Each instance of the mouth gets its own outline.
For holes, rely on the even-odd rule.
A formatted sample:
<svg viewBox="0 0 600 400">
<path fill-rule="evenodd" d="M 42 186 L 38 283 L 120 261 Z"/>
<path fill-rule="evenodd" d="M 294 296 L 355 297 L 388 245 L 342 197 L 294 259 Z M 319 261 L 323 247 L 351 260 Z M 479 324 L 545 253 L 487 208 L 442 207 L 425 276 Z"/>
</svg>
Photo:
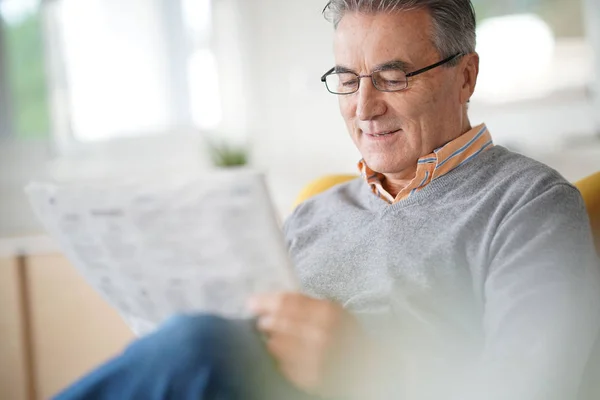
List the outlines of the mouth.
<svg viewBox="0 0 600 400">
<path fill-rule="evenodd" d="M 399 130 L 381 132 L 377 133 L 367 133 L 365 132 L 364 134 L 372 138 L 381 138 L 391 136 L 396 133 L 400 131 L 401 131 L 401 129 L 397 129 Z"/>
</svg>

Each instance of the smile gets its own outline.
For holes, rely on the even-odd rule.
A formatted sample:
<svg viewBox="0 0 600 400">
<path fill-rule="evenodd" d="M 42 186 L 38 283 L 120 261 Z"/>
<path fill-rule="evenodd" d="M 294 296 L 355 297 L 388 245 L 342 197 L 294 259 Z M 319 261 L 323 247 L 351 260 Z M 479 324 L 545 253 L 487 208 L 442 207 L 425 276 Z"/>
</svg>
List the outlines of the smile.
<svg viewBox="0 0 600 400">
<path fill-rule="evenodd" d="M 366 133 L 366 135 L 376 138 L 390 136 L 400 131 L 402 129 L 397 129 L 399 130 L 385 132 L 372 134 Z"/>
</svg>

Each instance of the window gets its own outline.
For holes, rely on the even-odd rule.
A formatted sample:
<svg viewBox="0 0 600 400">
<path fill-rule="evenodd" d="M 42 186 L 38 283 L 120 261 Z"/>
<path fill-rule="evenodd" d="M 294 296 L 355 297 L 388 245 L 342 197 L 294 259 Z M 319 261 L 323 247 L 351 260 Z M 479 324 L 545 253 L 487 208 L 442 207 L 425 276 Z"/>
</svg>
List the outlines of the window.
<svg viewBox="0 0 600 400">
<path fill-rule="evenodd" d="M 5 0 L 0 2 L 1 33 L 0 38 L 2 42 L 0 46 L 2 67 L 0 67 L 0 87 L 2 99 L 0 117 L 4 122 L 2 128 L 4 136 L 20 139 L 44 139 L 49 137 L 50 131 L 50 118 L 46 79 L 46 72 L 44 60 L 44 49 L 42 37 L 42 23 L 39 2 L 35 0 Z"/>
<path fill-rule="evenodd" d="M 489 18 L 508 15 L 521 14 L 534 14 L 540 17 L 551 29 L 556 37 L 583 37 L 585 33 L 583 21 L 583 9 L 582 0 L 515 0 L 503 1 L 481 0 L 472 0 L 477 13 L 479 23 Z"/>
<path fill-rule="evenodd" d="M 593 52 L 586 40 L 583 5 L 582 0 L 514 0 L 502 2 L 487 0 L 473 0 L 478 19 L 478 39 L 477 50 L 481 56 L 481 65 L 478 88 L 474 97 L 474 102 L 491 103 L 505 103 L 551 97 L 560 93 L 576 93 L 578 97 L 585 96 L 585 89 L 593 80 Z"/>
<path fill-rule="evenodd" d="M 129 0 L 125 2 L 116 0 L 57 0 L 43 4 L 49 28 L 47 42 L 52 58 L 59 61 L 53 64 L 51 84 L 52 98 L 61 103 L 58 108 L 66 110 L 60 114 L 66 119 L 56 125 L 62 127 L 56 134 L 64 141 L 91 142 L 130 136 L 169 133 L 195 126 L 204 129 L 216 128 L 221 119 L 217 65 L 210 45 L 211 19 L 210 0 L 183 0 L 163 1 Z"/>
<path fill-rule="evenodd" d="M 194 125 L 202 129 L 215 129 L 222 120 L 222 112 L 220 98 L 218 67 L 214 53 L 210 46 L 212 33 L 211 17 L 212 13 L 211 0 L 183 0 L 182 7 L 183 17 L 192 50 L 187 65 L 187 69 L 190 91 L 190 103 L 192 118 Z"/>
</svg>

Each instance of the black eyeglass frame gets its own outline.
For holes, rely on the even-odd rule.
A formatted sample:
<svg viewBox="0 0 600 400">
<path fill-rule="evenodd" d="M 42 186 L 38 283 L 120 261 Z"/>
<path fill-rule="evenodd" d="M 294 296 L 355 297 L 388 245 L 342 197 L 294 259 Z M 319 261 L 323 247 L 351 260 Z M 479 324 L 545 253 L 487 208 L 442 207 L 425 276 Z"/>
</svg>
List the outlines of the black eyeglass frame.
<svg viewBox="0 0 600 400">
<path fill-rule="evenodd" d="M 353 72 L 345 72 L 347 73 L 351 73 L 357 76 L 358 80 L 358 84 L 356 90 L 346 93 L 341 93 L 335 92 L 329 89 L 326 82 L 327 76 L 332 75 L 335 71 L 335 67 L 332 68 L 325 73 L 321 78 L 321 82 L 325 83 L 326 88 L 330 93 L 338 95 L 347 95 L 355 93 L 359 90 L 360 86 L 361 78 L 365 78 L 370 77 L 375 88 L 383 92 L 395 92 L 402 91 L 408 89 L 408 79 L 436 68 L 454 60 L 455 59 L 463 55 L 462 53 L 458 53 L 431 65 L 425 67 L 413 72 L 404 74 L 407 78 L 406 87 L 401 89 L 387 90 L 382 90 L 378 88 L 373 78 L 373 74 L 380 71 L 378 70 L 374 71 L 368 75 L 359 75 Z"/>
</svg>

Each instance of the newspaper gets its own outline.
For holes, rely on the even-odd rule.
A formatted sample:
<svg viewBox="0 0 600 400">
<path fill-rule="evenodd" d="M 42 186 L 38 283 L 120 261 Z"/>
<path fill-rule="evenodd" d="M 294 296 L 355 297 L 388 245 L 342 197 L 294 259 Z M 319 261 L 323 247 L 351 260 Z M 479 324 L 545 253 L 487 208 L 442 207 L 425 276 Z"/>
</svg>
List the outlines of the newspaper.
<svg viewBox="0 0 600 400">
<path fill-rule="evenodd" d="M 287 252 L 263 176 L 257 172 L 239 170 L 160 181 L 101 184 L 60 185 L 45 183 L 32 183 L 25 189 L 37 215 L 47 230 L 81 274 L 119 311 L 134 332 L 141 335 L 152 330 L 161 322 L 173 314 L 194 312 L 211 313 L 234 318 L 248 317 L 244 303 L 252 293 L 296 290 L 296 284 Z"/>
</svg>

